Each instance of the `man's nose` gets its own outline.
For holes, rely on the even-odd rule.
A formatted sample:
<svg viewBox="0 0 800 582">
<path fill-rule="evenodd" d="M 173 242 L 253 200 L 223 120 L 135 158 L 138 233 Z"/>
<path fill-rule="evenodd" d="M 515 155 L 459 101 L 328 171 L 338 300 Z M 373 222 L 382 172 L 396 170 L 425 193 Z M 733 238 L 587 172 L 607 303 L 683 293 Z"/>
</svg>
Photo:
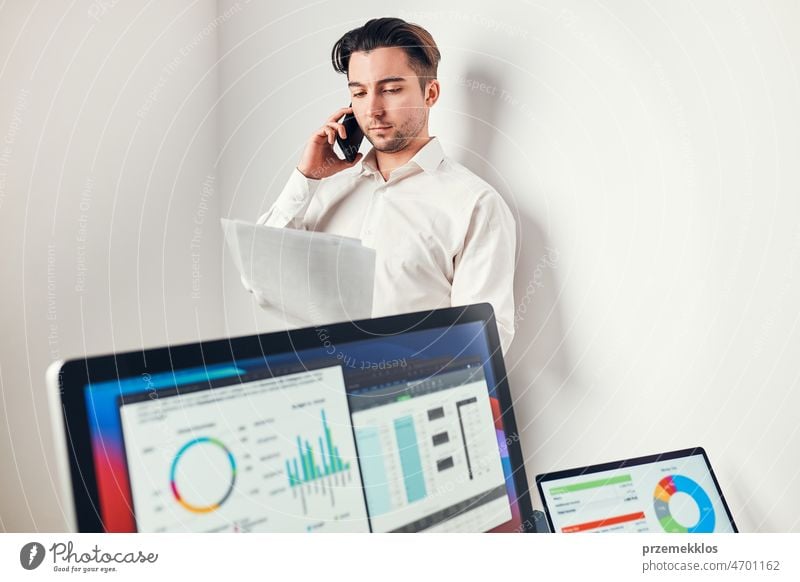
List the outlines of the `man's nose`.
<svg viewBox="0 0 800 582">
<path fill-rule="evenodd" d="M 379 92 L 377 93 L 372 93 L 372 95 L 368 97 L 367 113 L 370 118 L 374 118 L 383 115 L 384 111 L 383 99 Z"/>
</svg>

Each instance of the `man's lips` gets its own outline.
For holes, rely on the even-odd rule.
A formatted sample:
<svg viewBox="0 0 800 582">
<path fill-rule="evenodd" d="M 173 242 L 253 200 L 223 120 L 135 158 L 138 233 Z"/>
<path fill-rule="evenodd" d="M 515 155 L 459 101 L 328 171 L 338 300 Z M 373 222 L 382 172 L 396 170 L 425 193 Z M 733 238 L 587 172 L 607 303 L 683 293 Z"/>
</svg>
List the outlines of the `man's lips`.
<svg viewBox="0 0 800 582">
<path fill-rule="evenodd" d="M 392 127 L 390 126 L 378 126 L 376 127 L 371 127 L 370 130 L 379 130 L 388 129 Z"/>
</svg>

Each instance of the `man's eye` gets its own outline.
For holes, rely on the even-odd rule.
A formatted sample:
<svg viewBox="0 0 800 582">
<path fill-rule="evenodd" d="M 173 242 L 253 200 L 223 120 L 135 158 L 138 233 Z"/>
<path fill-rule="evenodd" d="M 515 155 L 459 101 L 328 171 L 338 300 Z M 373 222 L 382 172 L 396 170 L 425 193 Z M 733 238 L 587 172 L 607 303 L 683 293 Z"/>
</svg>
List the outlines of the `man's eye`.
<svg viewBox="0 0 800 582">
<path fill-rule="evenodd" d="M 398 88 L 394 89 L 388 89 L 384 90 L 384 92 L 391 93 L 396 93 L 400 91 L 400 89 Z"/>
<path fill-rule="evenodd" d="M 361 97 L 366 93 L 362 92 L 357 93 L 353 94 L 353 97 Z"/>
</svg>

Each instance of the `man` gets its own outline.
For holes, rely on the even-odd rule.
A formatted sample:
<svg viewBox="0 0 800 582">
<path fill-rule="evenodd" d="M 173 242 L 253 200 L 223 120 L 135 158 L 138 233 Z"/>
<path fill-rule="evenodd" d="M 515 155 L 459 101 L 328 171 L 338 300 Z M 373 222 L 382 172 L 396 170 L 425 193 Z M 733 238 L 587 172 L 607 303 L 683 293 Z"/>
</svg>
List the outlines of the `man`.
<svg viewBox="0 0 800 582">
<path fill-rule="evenodd" d="M 363 244 L 376 250 L 373 317 L 489 301 L 494 309 L 504 354 L 514 335 L 513 280 L 516 232 L 514 218 L 502 198 L 492 187 L 463 166 L 445 156 L 438 138 L 428 135 L 428 114 L 440 96 L 440 84 L 436 77 L 440 54 L 432 37 L 425 29 L 397 18 L 379 18 L 346 33 L 332 48 L 333 68 L 347 76 L 353 106 L 339 109 L 309 138 L 298 165 L 275 203 L 257 222 L 271 226 L 312 230 L 362 239 Z M 351 164 L 339 158 L 333 149 L 337 134 L 345 139 L 346 130 L 339 120 L 351 110 L 372 148 L 365 157 L 359 154 Z"/>
</svg>

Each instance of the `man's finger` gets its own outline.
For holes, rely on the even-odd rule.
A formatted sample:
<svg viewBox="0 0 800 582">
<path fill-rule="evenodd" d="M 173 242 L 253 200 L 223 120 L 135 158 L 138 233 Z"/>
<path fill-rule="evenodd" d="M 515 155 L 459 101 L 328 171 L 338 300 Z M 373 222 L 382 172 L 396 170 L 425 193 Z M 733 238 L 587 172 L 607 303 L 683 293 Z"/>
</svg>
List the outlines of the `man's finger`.
<svg viewBox="0 0 800 582">
<path fill-rule="evenodd" d="M 328 122 L 326 125 L 331 128 L 340 135 L 341 138 L 344 139 L 346 138 L 346 131 L 344 125 L 340 123 L 332 122 Z"/>
<path fill-rule="evenodd" d="M 343 116 L 347 113 L 352 111 L 352 107 L 347 107 L 341 108 L 335 113 L 328 118 L 328 122 L 336 122 Z"/>
</svg>

